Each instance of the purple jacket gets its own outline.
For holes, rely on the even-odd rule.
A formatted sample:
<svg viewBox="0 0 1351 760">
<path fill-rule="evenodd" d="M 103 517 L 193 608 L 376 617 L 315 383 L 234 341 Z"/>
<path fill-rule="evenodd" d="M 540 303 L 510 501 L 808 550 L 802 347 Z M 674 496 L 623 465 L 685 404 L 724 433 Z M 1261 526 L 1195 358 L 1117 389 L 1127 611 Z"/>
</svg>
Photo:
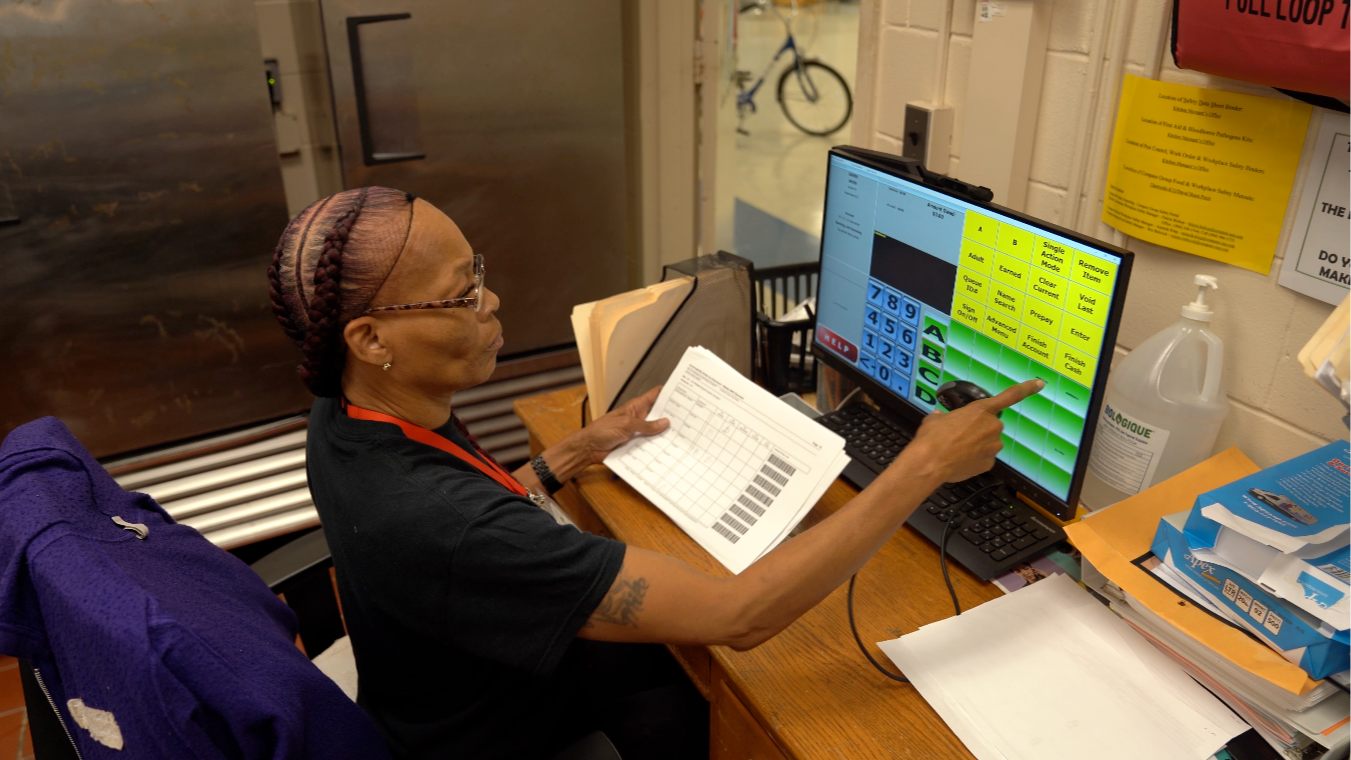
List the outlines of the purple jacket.
<svg viewBox="0 0 1351 760">
<path fill-rule="evenodd" d="M 364 760 L 390 757 L 374 723 L 295 647 L 295 616 L 245 564 L 208 542 L 194 529 L 176 524 L 149 496 L 124 492 L 60 421 L 47 417 L 15 429 L 0 446 L 0 653 L 30 659 L 83 758 L 174 758 L 358 758 Z M 145 539 L 114 522 L 114 517 L 149 528 Z"/>
</svg>

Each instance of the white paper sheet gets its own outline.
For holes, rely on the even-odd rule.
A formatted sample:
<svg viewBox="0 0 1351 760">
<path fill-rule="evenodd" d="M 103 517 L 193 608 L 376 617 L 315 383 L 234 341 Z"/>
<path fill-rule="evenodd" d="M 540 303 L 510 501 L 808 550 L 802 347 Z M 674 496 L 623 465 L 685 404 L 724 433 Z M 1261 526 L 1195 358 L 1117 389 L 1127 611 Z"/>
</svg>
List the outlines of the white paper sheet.
<svg viewBox="0 0 1351 760">
<path fill-rule="evenodd" d="M 1183 760 L 1205 760 L 1248 727 L 1224 705 L 1189 678 L 1182 669 L 1065 576 L 1057 575 L 881 646 L 980 760 L 1060 760 L 1064 758 Z"/>
<path fill-rule="evenodd" d="M 648 419 L 670 418 L 671 427 L 659 436 L 636 439 L 615 450 L 604 461 L 612 470 L 652 502 L 731 571 L 739 573 L 780 542 L 806 514 L 848 463 L 843 438 L 803 415 L 747 379 L 704 348 L 690 347 L 662 390 Z"/>
</svg>

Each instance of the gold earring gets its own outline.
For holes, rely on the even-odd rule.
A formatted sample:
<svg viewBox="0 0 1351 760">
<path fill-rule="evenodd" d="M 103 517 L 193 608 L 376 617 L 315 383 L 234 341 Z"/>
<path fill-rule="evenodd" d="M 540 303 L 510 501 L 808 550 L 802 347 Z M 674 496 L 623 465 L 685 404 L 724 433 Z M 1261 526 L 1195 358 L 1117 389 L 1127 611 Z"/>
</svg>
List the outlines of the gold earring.
<svg viewBox="0 0 1351 760">
<path fill-rule="evenodd" d="M 382 365 L 382 369 L 386 371 L 390 370 L 391 364 L 390 362 L 387 362 Z"/>
</svg>

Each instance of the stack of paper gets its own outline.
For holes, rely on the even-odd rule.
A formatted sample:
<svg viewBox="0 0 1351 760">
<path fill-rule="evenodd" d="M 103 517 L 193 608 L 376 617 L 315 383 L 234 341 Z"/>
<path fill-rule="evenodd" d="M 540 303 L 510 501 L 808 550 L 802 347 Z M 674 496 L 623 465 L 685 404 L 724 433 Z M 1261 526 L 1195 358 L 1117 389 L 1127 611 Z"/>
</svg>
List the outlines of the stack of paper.
<svg viewBox="0 0 1351 760">
<path fill-rule="evenodd" d="M 1351 730 L 1348 726 L 1348 707 L 1345 699 L 1328 699 L 1341 691 L 1329 681 L 1324 681 L 1305 695 L 1294 695 L 1258 678 L 1190 638 L 1182 634 L 1127 594 L 1127 603 L 1112 602 L 1111 608 L 1148 640 L 1178 662 L 1185 671 L 1228 705 L 1263 736 L 1273 747 L 1294 757 L 1318 757 L 1317 747 L 1325 751 L 1346 746 Z"/>
<path fill-rule="evenodd" d="M 647 419 L 669 418 L 671 427 L 658 436 L 636 439 L 612 452 L 604 463 L 649 500 L 727 568 L 738 574 L 782 541 L 815 504 L 849 461 L 842 438 L 805 416 L 750 381 L 703 347 L 690 347 L 664 387 Z"/>
<path fill-rule="evenodd" d="M 899 639 L 878 644 L 979 760 L 1061 760 L 1065 758 L 1181 760 L 1206 760 L 1249 727 L 1166 656 L 1065 575 L 1056 575 L 956 616 L 929 625 Z"/>
<path fill-rule="evenodd" d="M 1070 540 L 1082 551 L 1084 585 L 1110 600 L 1112 609 L 1242 716 L 1283 756 L 1311 760 L 1325 755 L 1344 757 L 1351 735 L 1348 718 L 1351 708 L 1340 689 L 1329 681 L 1314 681 L 1299 667 L 1232 622 L 1214 601 L 1195 591 L 1192 576 L 1150 555 L 1151 545 L 1168 517 L 1197 503 L 1199 497 L 1260 470 L 1237 449 L 1230 449 L 1133 497 L 1067 527 Z"/>
<path fill-rule="evenodd" d="M 575 306 L 571 318 L 588 394 L 588 402 L 593 420 L 606 413 L 639 363 L 694 287 L 694 277 L 684 277 L 670 280 L 598 301 Z"/>
</svg>

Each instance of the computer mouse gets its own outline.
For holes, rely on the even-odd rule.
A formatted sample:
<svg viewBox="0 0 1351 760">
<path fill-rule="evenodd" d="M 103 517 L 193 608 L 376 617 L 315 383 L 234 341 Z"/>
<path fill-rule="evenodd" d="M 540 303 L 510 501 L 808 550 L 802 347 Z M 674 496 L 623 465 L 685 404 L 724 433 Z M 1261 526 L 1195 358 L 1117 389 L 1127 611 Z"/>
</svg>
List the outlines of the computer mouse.
<svg viewBox="0 0 1351 760">
<path fill-rule="evenodd" d="M 956 380 L 943 383 L 936 392 L 939 403 L 947 410 L 954 411 L 976 400 L 990 398 L 990 394 L 979 386 L 971 382 L 963 380 Z M 997 411 L 996 416 L 1000 416 Z"/>
</svg>

